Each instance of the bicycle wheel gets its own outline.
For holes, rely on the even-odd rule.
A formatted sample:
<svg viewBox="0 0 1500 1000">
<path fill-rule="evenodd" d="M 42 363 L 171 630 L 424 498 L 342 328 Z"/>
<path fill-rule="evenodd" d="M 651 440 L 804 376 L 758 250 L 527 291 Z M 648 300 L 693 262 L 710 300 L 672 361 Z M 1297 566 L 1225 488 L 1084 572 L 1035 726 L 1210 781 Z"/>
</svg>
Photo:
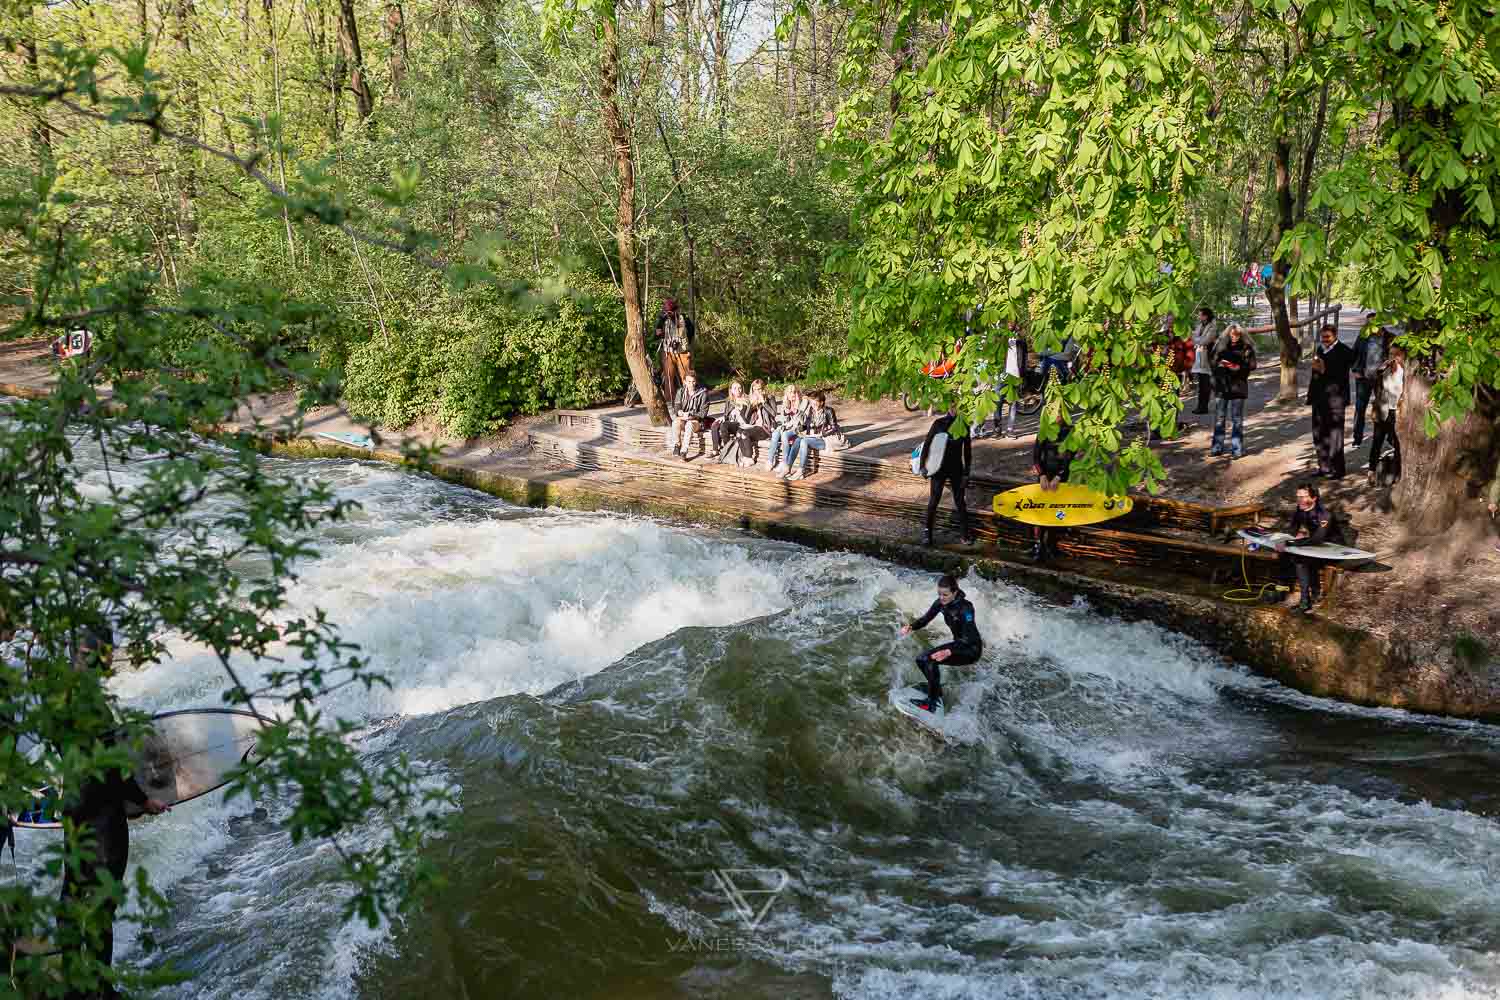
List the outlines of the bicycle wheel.
<svg viewBox="0 0 1500 1000">
<path fill-rule="evenodd" d="M 1022 393 L 1018 400 L 1018 413 L 1027 416 L 1033 415 L 1039 411 L 1044 401 L 1043 393 L 1039 391 Z"/>
<path fill-rule="evenodd" d="M 638 390 L 632 381 L 626 391 L 623 401 L 624 408 L 631 408 L 637 405 L 640 399 Z"/>
<path fill-rule="evenodd" d="M 914 412 L 920 408 L 921 404 L 911 398 L 910 394 L 906 392 L 902 392 L 900 396 L 900 400 L 905 409 L 909 412 Z"/>
</svg>

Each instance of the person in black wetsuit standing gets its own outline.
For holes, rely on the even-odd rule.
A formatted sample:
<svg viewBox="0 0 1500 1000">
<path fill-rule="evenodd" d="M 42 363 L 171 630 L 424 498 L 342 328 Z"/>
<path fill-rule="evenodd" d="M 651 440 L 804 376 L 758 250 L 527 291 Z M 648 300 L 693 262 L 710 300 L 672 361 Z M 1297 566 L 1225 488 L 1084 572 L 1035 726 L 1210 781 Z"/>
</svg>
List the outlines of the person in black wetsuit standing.
<svg viewBox="0 0 1500 1000">
<path fill-rule="evenodd" d="M 941 710 L 943 706 L 939 665 L 964 666 L 977 662 L 983 651 L 983 641 L 977 628 L 973 606 L 952 575 L 943 575 L 938 582 L 938 596 L 927 612 L 921 617 L 902 627 L 900 634 L 905 637 L 914 630 L 923 628 L 941 613 L 952 634 L 954 640 L 928 650 L 917 657 L 915 662 L 927 681 L 928 698 L 912 700 L 918 708 L 935 713 Z"/>
<path fill-rule="evenodd" d="M 116 771 L 84 781 L 64 805 L 64 816 L 73 828 L 66 847 L 69 855 L 82 846 L 93 856 L 72 863 L 65 861 L 61 897 L 64 904 L 86 904 L 90 896 L 103 889 L 101 873 L 107 871 L 117 883 L 124 881 L 129 855 L 129 833 L 126 806 L 129 802 L 154 815 L 167 811 L 168 805 L 146 795 L 134 778 Z M 101 899 L 94 924 L 85 929 L 69 922 L 59 922 L 56 943 L 61 952 L 85 950 L 106 967 L 112 963 L 115 912 L 118 904 L 112 899 Z M 96 669 L 107 676 L 112 653 L 112 638 L 93 633 L 80 642 L 78 660 L 84 669 Z M 112 744 L 116 735 L 107 712 L 95 719 L 101 723 L 96 732 L 78 734 L 80 743 L 95 741 Z M 108 983 L 92 991 L 68 993 L 68 1000 L 110 1000 L 121 995 Z"/>
<path fill-rule="evenodd" d="M 950 487 L 959 519 L 963 544 L 972 544 L 974 540 L 969 524 L 965 490 L 972 464 L 972 439 L 967 431 L 960 437 L 955 437 L 951 429 L 956 416 L 951 412 L 936 419 L 930 427 L 924 440 L 920 455 L 920 467 L 926 470 L 930 450 L 937 435 L 942 433 L 947 439 L 939 467 L 929 475 L 929 497 L 925 524 L 924 545 L 933 545 L 935 515 L 945 484 Z"/>
</svg>

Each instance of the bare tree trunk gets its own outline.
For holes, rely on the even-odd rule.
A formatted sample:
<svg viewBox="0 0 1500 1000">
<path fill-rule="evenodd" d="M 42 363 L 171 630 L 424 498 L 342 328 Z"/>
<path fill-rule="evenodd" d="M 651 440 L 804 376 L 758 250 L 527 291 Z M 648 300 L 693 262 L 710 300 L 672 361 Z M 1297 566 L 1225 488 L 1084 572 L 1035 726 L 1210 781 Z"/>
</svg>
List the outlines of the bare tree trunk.
<svg viewBox="0 0 1500 1000">
<path fill-rule="evenodd" d="M 794 119 L 798 111 L 798 85 L 797 52 L 801 17 L 794 16 L 789 38 L 788 53 L 788 100 L 787 109 L 788 117 Z"/>
<path fill-rule="evenodd" d="M 1448 532 L 1461 520 L 1481 517 L 1485 508 L 1469 497 L 1469 485 L 1486 483 L 1494 474 L 1500 454 L 1500 400 L 1482 390 L 1475 409 L 1466 417 L 1442 425 L 1436 438 L 1425 434 L 1425 418 L 1431 407 L 1431 377 L 1412 364 L 1407 370 L 1402 401 L 1397 420 L 1397 435 L 1400 442 L 1402 473 L 1392 496 L 1399 521 L 1416 535 L 1433 535 Z"/>
<path fill-rule="evenodd" d="M 365 73 L 353 0 L 339 0 L 340 19 L 339 26 L 339 43 L 350 72 L 350 90 L 354 94 L 359 117 L 368 127 L 373 108 L 373 97 Z"/>
<path fill-rule="evenodd" d="M 389 67 L 391 92 L 399 98 L 404 78 L 408 56 L 407 36 L 402 7 L 399 2 L 388 3 L 386 15 L 386 26 L 390 48 Z"/>
<path fill-rule="evenodd" d="M 715 93 L 721 138 L 726 132 L 729 100 L 729 46 L 726 4 L 725 0 L 711 0 L 714 19 L 712 30 L 712 42 L 714 58 Z"/>
<path fill-rule="evenodd" d="M 341 137 L 342 127 L 342 98 L 348 69 L 341 40 L 334 45 L 334 59 L 332 73 L 330 80 L 330 137 L 336 145 Z M 323 15 L 320 7 L 320 20 Z"/>
<path fill-rule="evenodd" d="M 668 421 L 665 403 L 656 392 L 646 348 L 641 303 L 641 292 L 637 270 L 635 205 L 636 177 L 631 137 L 623 118 L 618 96 L 619 46 L 617 27 L 612 16 L 601 15 L 600 97 L 606 133 L 611 144 L 618 189 L 616 227 L 616 239 L 620 268 L 620 281 L 626 316 L 625 355 L 634 382 L 653 425 L 665 425 Z"/>
<path fill-rule="evenodd" d="M 42 105 L 38 105 L 32 112 L 32 123 L 29 131 L 34 152 L 40 165 L 44 167 L 52 162 L 53 156 L 49 130 Z M 28 83 L 34 86 L 40 82 L 39 57 L 35 37 L 28 37 L 21 40 L 20 44 L 24 52 L 28 77 Z M 28 28 L 32 19 L 28 16 Z"/>
<path fill-rule="evenodd" d="M 178 222 L 183 240 L 189 247 L 194 243 L 197 235 L 196 202 L 198 195 L 196 150 L 186 148 L 181 151 L 182 177 L 178 189 Z M 178 87 L 187 118 L 185 133 L 195 140 L 201 135 L 202 121 L 199 88 L 195 74 L 184 73 L 179 76 Z M 184 54 L 191 56 L 190 26 L 195 12 L 192 0 L 176 0 L 173 36 Z"/>
<path fill-rule="evenodd" d="M 1253 153 L 1249 157 L 1249 165 L 1244 193 L 1241 206 L 1240 225 L 1237 246 L 1238 259 L 1242 262 L 1249 262 L 1250 222 L 1255 199 L 1256 180 L 1258 172 L 1256 158 Z"/>
<path fill-rule="evenodd" d="M 1280 344 L 1281 382 L 1277 400 L 1285 403 L 1294 402 L 1297 397 L 1297 367 L 1302 353 L 1300 343 L 1292 331 L 1288 314 L 1285 287 L 1290 267 L 1289 260 L 1278 250 L 1273 266 L 1273 277 L 1265 290 Z M 1277 242 L 1294 227 L 1290 164 L 1290 143 L 1286 136 L 1279 136 L 1275 144 L 1275 178 L 1277 197 Z"/>
<path fill-rule="evenodd" d="M 687 256 L 689 287 L 689 314 L 696 322 L 699 316 L 698 307 L 696 269 L 696 243 L 691 229 L 685 191 L 682 186 L 682 178 L 678 161 L 671 147 L 661 119 L 659 115 L 657 121 L 660 137 L 670 165 L 677 196 L 679 221 L 682 229 Z"/>
</svg>

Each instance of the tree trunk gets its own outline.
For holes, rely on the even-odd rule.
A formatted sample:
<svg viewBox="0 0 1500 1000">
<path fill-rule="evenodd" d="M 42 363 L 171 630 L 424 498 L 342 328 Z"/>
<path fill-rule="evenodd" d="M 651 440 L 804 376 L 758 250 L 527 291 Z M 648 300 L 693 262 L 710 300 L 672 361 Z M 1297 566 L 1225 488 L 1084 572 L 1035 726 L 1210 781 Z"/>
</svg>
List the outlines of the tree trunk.
<svg viewBox="0 0 1500 1000">
<path fill-rule="evenodd" d="M 184 243 L 190 246 L 195 242 L 198 229 L 196 217 L 196 202 L 198 194 L 197 150 L 185 148 L 180 152 L 182 177 L 178 189 L 178 222 Z M 202 114 L 197 76 L 190 71 L 180 75 L 178 86 L 187 119 L 186 134 L 195 140 L 199 138 L 202 128 Z M 194 13 L 193 0 L 176 0 L 173 36 L 185 55 L 191 56 L 190 26 Z"/>
<path fill-rule="evenodd" d="M 407 40 L 403 11 L 400 2 L 387 4 L 386 25 L 390 51 L 389 61 L 390 87 L 393 94 L 399 98 L 404 78 L 408 55 Z"/>
<path fill-rule="evenodd" d="M 344 48 L 341 38 L 334 46 L 334 56 L 332 74 L 330 81 L 330 137 L 336 145 L 341 137 L 342 127 L 342 100 L 348 68 L 344 53 Z M 322 13 L 320 8 L 320 19 Z"/>
<path fill-rule="evenodd" d="M 1249 262 L 1250 223 L 1255 199 L 1256 180 L 1258 175 L 1256 159 L 1253 153 L 1249 157 L 1249 168 L 1241 207 L 1240 224 L 1237 245 L 1238 260 L 1242 263 Z"/>
<path fill-rule="evenodd" d="M 350 89 L 355 97 L 357 111 L 361 120 L 370 126 L 369 118 L 373 111 L 373 97 L 365 73 L 353 0 L 340 0 L 339 44 L 350 73 Z"/>
<path fill-rule="evenodd" d="M 625 355 L 634 382 L 653 425 L 660 426 L 669 422 L 665 403 L 657 393 L 651 375 L 650 362 L 646 349 L 636 251 L 635 208 L 635 167 L 631 137 L 623 119 L 618 97 L 619 43 L 616 23 L 607 13 L 601 19 L 600 99 L 607 137 L 611 143 L 616 177 L 618 184 L 616 239 L 620 268 L 619 275 L 626 316 Z"/>
<path fill-rule="evenodd" d="M 1433 535 L 1448 532 L 1461 521 L 1486 517 L 1483 505 L 1470 497 L 1470 486 L 1486 484 L 1495 474 L 1500 454 L 1500 400 L 1483 393 L 1469 416 L 1442 425 L 1437 436 L 1429 439 L 1424 430 L 1425 417 L 1431 406 L 1432 379 L 1414 365 L 1408 367 L 1401 406 L 1398 413 L 1397 434 L 1401 445 L 1402 475 L 1391 495 L 1400 523 L 1415 535 Z"/>
<path fill-rule="evenodd" d="M 714 14 L 712 41 L 714 56 L 715 94 L 721 139 L 726 134 L 729 99 L 729 48 L 726 4 L 725 0 L 713 0 L 712 6 Z"/>
<path fill-rule="evenodd" d="M 691 228 L 686 195 L 682 185 L 682 178 L 678 161 L 671 147 L 660 114 L 657 123 L 660 136 L 670 165 L 675 187 L 678 206 L 678 214 L 687 255 L 689 295 L 689 308 L 688 315 L 696 322 L 699 314 L 697 309 L 696 244 Z"/>
<path fill-rule="evenodd" d="M 1290 267 L 1289 261 L 1279 250 L 1273 264 L 1273 277 L 1266 289 L 1267 299 L 1280 344 L 1281 382 L 1276 401 L 1286 403 L 1296 402 L 1297 397 L 1297 367 L 1302 353 L 1301 346 L 1290 325 L 1285 287 Z M 1290 143 L 1284 135 L 1276 140 L 1274 161 L 1277 202 L 1277 242 L 1294 227 L 1290 163 Z"/>
<path fill-rule="evenodd" d="M 53 161 L 53 151 L 43 105 L 39 103 L 32 113 L 32 121 L 30 131 L 32 145 L 39 164 L 44 168 Z M 36 86 L 40 81 L 40 75 L 38 49 L 34 37 L 27 37 L 20 42 L 24 52 L 29 85 Z M 28 22 L 32 21 L 28 13 Z"/>
</svg>

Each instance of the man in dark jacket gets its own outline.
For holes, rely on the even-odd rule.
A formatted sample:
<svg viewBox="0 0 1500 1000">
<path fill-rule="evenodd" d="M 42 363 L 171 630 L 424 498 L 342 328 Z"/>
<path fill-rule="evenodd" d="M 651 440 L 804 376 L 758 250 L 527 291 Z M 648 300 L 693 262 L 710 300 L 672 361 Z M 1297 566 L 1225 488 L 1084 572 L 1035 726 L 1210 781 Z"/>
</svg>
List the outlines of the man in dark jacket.
<svg viewBox="0 0 1500 1000">
<path fill-rule="evenodd" d="M 929 483 L 929 497 L 925 525 L 924 544 L 931 546 L 934 542 L 934 526 L 936 510 L 946 483 L 950 487 L 959 519 L 962 539 L 965 544 L 972 544 L 974 540 L 969 525 L 965 494 L 966 484 L 972 467 L 972 439 L 967 431 L 960 437 L 955 437 L 952 431 L 955 414 L 950 412 L 934 420 L 926 435 L 920 454 L 920 468 L 928 471 L 928 460 L 937 434 L 945 435 L 945 444 L 938 468 L 928 473 Z"/>
<path fill-rule="evenodd" d="M 953 576 L 945 575 L 938 581 L 938 597 L 925 614 L 902 628 L 899 633 L 904 636 L 924 627 L 941 613 L 952 634 L 954 640 L 930 649 L 916 657 L 916 664 L 926 678 L 928 695 L 925 700 L 912 700 L 918 708 L 935 713 L 942 711 L 943 707 L 939 664 L 946 663 L 950 666 L 964 666 L 977 662 L 983 651 L 983 641 L 977 628 L 973 605 L 969 602 Z"/>
<path fill-rule="evenodd" d="M 1290 520 L 1288 532 L 1294 536 L 1293 540 L 1277 544 L 1277 551 L 1292 556 L 1300 589 L 1299 611 L 1309 615 L 1319 596 L 1319 565 L 1315 560 L 1295 554 L 1297 547 L 1328 543 L 1343 544 L 1342 531 L 1337 521 L 1321 502 L 1319 488 L 1310 483 L 1297 488 L 1297 507 Z"/>
<path fill-rule="evenodd" d="M 699 455 L 703 453 L 702 431 L 707 420 L 709 407 L 707 389 L 698 385 L 695 373 L 690 370 L 685 373 L 683 383 L 674 400 L 674 411 L 668 441 L 672 455 L 679 455 L 684 462 L 688 460 L 688 440 L 696 436 L 699 444 Z"/>
<path fill-rule="evenodd" d="M 1243 457 L 1243 422 L 1250 376 L 1257 364 L 1256 353 L 1252 342 L 1246 338 L 1238 325 L 1234 323 L 1212 353 L 1211 364 L 1217 397 L 1217 409 L 1210 456 L 1223 455 L 1226 418 L 1231 425 L 1229 448 L 1231 460 Z"/>
<path fill-rule="evenodd" d="M 1372 399 L 1377 397 L 1385 360 L 1385 341 L 1384 330 L 1375 324 L 1376 313 L 1369 313 L 1353 348 L 1355 358 L 1353 367 L 1355 411 L 1353 429 L 1353 448 L 1359 448 L 1363 441 L 1367 410 Z"/>
<path fill-rule="evenodd" d="M 1307 397 L 1312 408 L 1312 428 L 1318 463 L 1318 476 L 1339 479 L 1345 476 L 1344 427 L 1349 391 L 1350 374 L 1355 358 L 1353 350 L 1339 341 L 1336 327 L 1326 324 L 1320 331 L 1320 344 L 1312 362 L 1312 376 Z"/>
</svg>

